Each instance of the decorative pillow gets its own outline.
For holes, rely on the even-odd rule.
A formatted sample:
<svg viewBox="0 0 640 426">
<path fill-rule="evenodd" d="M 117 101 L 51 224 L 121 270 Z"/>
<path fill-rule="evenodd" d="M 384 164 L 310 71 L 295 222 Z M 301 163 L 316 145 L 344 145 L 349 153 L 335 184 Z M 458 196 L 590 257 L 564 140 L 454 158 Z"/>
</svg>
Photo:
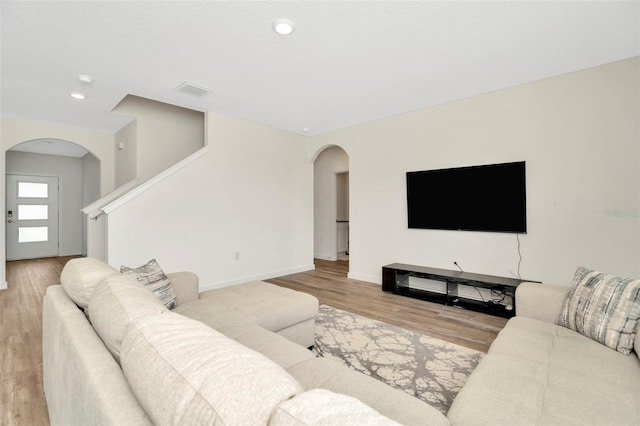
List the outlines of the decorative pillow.
<svg viewBox="0 0 640 426">
<path fill-rule="evenodd" d="M 129 274 L 134 275 L 137 280 L 156 295 L 168 309 L 172 309 L 177 306 L 177 302 L 175 290 L 173 286 L 168 278 L 161 268 L 156 259 L 152 259 L 146 264 L 136 268 L 121 266 L 120 271 L 123 274 Z"/>
<path fill-rule="evenodd" d="M 557 324 L 574 330 L 617 351 L 627 355 L 633 350 L 634 342 L 640 320 L 640 279 L 621 278 L 585 268 L 580 266 L 575 273 L 572 289 L 567 295 Z"/>
</svg>

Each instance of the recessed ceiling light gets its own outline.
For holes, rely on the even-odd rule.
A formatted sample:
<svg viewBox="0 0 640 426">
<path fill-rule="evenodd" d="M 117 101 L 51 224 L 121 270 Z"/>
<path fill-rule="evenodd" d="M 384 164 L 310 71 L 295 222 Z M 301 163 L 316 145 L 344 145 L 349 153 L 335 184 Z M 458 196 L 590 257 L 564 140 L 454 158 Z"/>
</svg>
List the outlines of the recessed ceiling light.
<svg viewBox="0 0 640 426">
<path fill-rule="evenodd" d="M 288 35 L 293 32 L 295 28 L 295 24 L 291 20 L 282 18 L 274 20 L 272 25 L 275 32 L 281 35 Z"/>
<path fill-rule="evenodd" d="M 87 84 L 91 84 L 93 81 L 92 77 L 82 74 L 78 74 L 77 77 L 80 82 Z"/>
<path fill-rule="evenodd" d="M 81 93 L 76 92 L 72 92 L 71 94 L 70 92 L 70 96 L 75 99 L 81 100 L 85 99 L 85 95 Z"/>
</svg>

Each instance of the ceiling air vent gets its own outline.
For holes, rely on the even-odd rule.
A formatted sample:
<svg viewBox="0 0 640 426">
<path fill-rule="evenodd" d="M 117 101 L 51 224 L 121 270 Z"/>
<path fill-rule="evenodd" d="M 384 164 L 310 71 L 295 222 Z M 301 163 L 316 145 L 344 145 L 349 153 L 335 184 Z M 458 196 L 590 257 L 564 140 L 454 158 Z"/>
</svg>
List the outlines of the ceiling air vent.
<svg viewBox="0 0 640 426">
<path fill-rule="evenodd" d="M 196 84 L 189 81 L 185 81 L 175 89 L 181 92 L 196 96 L 202 96 L 212 91 L 212 90 L 204 86 Z"/>
</svg>

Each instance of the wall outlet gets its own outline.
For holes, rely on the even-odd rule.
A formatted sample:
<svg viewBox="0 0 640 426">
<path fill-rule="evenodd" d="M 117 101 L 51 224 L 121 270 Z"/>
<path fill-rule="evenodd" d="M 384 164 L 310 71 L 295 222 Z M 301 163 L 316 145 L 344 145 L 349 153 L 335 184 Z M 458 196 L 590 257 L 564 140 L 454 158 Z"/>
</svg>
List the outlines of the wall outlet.
<svg viewBox="0 0 640 426">
<path fill-rule="evenodd" d="M 238 251 L 237 250 L 234 254 L 235 261 L 239 261 L 240 259 L 240 252 Z"/>
</svg>

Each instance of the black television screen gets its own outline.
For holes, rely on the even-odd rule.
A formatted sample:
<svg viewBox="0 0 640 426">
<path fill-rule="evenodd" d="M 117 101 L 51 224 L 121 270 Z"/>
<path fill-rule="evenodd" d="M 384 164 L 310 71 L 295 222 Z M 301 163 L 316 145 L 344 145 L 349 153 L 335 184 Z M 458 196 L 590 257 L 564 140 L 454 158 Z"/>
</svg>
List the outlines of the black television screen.
<svg viewBox="0 0 640 426">
<path fill-rule="evenodd" d="M 407 186 L 408 228 L 526 233 L 526 197 L 525 162 L 508 163 L 456 168 L 410 172 L 406 174 Z"/>
</svg>

